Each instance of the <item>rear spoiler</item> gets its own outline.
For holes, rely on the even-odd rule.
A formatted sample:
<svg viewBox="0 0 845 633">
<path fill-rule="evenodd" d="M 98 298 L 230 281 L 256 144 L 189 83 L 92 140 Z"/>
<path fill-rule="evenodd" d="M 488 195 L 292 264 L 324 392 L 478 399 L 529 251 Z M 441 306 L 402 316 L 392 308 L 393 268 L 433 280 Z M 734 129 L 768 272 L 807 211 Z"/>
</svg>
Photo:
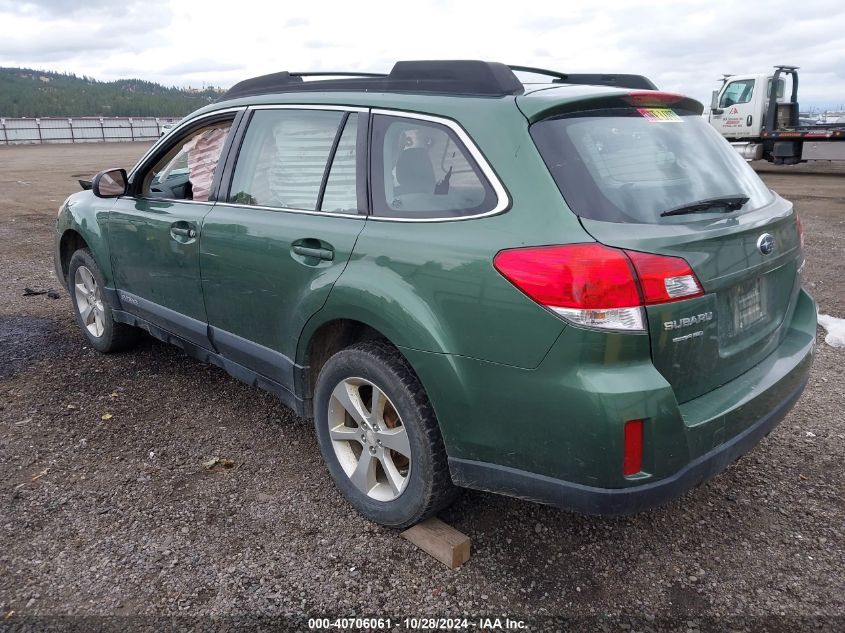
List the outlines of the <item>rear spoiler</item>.
<svg viewBox="0 0 845 633">
<path fill-rule="evenodd" d="M 608 93 L 601 93 L 581 98 L 563 100 L 559 102 L 553 99 L 526 99 L 521 105 L 521 109 L 531 124 L 543 119 L 561 116 L 565 116 L 599 110 L 624 108 L 651 109 L 668 109 L 683 110 L 700 116 L 703 112 L 703 106 L 699 101 L 679 94 L 646 90 L 631 90 L 626 92 Z M 543 95 L 542 91 L 534 94 Z"/>
</svg>

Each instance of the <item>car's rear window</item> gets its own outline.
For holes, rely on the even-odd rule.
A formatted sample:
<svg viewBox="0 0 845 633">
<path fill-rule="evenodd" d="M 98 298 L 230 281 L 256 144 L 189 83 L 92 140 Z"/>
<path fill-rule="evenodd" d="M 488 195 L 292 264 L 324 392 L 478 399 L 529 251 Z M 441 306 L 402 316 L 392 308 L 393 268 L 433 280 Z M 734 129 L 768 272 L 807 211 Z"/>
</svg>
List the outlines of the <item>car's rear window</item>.
<svg viewBox="0 0 845 633">
<path fill-rule="evenodd" d="M 666 108 L 635 108 L 631 107 L 582 112 L 543 120 L 531 126 L 531 135 L 567 203 L 574 212 L 583 218 L 622 223 L 673 223 L 695 221 L 700 215 L 660 216 L 667 211 L 709 200 L 740 197 L 747 200 L 735 213 L 747 212 L 771 202 L 772 194 L 756 174 L 730 145 L 698 114 Z M 715 205 L 705 211 L 709 214 L 725 212 L 727 207 Z"/>
</svg>

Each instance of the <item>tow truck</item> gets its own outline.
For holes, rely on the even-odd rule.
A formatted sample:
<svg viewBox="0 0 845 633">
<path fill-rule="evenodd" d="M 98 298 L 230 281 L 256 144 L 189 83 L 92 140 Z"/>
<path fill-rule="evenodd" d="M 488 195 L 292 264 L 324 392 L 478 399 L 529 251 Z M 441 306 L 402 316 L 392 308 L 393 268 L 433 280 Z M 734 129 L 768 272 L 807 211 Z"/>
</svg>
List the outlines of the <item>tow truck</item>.
<svg viewBox="0 0 845 633">
<path fill-rule="evenodd" d="M 723 75 L 721 87 L 713 91 L 708 119 L 709 123 L 728 140 L 735 149 L 747 160 L 766 160 L 773 163 L 790 165 L 813 160 L 845 161 L 845 122 L 824 124 L 802 125 L 799 121 L 798 86 L 798 66 L 777 65 L 773 74 Z M 788 78 L 792 81 L 789 99 L 784 98 Z M 771 98 L 773 85 L 775 98 Z"/>
</svg>

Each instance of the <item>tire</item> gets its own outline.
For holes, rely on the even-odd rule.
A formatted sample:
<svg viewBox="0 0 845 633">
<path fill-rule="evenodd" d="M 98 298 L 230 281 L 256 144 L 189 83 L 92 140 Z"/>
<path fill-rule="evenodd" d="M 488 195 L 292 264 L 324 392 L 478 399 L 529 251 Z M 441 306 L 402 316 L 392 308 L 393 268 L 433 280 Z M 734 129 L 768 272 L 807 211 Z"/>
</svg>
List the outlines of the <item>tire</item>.
<svg viewBox="0 0 845 633">
<path fill-rule="evenodd" d="M 137 342 L 139 335 L 137 328 L 114 321 L 111 307 L 105 299 L 103 292 L 105 284 L 102 272 L 88 249 L 79 249 L 72 255 L 68 268 L 68 288 L 77 321 L 91 346 L 103 353 L 112 353 L 130 348 Z"/>
<path fill-rule="evenodd" d="M 392 528 L 404 528 L 430 517 L 453 501 L 458 490 L 451 482 L 444 445 L 433 409 L 418 378 L 397 349 L 382 341 L 368 341 L 356 344 L 333 355 L 320 371 L 315 392 L 315 426 L 322 455 L 338 489 L 356 510 L 371 521 Z M 373 413 L 373 398 L 377 403 Z M 354 418 L 349 409 L 356 411 Z"/>
</svg>

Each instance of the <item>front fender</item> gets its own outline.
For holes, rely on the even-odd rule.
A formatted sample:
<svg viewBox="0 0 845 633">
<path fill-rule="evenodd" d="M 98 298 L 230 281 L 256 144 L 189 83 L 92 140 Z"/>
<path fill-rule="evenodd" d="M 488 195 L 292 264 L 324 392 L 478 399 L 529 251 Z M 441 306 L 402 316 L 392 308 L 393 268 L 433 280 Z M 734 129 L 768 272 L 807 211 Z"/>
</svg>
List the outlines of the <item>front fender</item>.
<svg viewBox="0 0 845 633">
<path fill-rule="evenodd" d="M 65 271 L 62 262 L 61 248 L 63 239 L 68 239 L 68 231 L 74 231 L 84 240 L 101 270 L 107 287 L 114 287 L 108 239 L 108 227 L 109 213 L 115 200 L 97 198 L 89 191 L 80 191 L 70 196 L 62 206 L 57 218 L 55 247 L 57 275 L 61 274 L 60 279 L 66 283 Z"/>
</svg>

